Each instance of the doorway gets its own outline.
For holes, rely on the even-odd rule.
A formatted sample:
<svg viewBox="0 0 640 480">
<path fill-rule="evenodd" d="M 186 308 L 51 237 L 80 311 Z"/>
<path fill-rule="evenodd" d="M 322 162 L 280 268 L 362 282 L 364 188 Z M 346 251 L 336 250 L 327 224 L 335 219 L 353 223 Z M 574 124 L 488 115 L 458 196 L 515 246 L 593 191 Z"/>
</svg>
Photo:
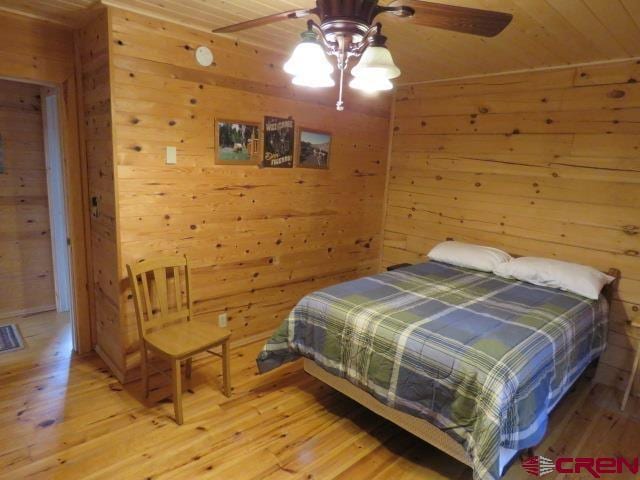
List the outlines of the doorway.
<svg viewBox="0 0 640 480">
<path fill-rule="evenodd" d="M 15 324 L 22 339 L 22 348 L 50 341 L 59 346 L 69 355 L 75 347 L 73 300 L 73 287 L 68 236 L 68 225 L 59 105 L 60 101 L 56 89 L 19 81 L 0 79 L 0 217 L 0 290 L 7 293 L 0 296 L 0 325 Z"/>
</svg>

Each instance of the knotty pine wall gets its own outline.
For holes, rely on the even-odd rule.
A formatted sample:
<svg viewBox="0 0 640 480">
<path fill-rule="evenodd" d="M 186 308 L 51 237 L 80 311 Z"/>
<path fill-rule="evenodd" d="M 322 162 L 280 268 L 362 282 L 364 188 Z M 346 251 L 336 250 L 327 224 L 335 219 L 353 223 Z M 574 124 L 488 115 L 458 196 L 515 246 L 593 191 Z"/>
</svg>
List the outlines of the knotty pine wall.
<svg viewBox="0 0 640 480">
<path fill-rule="evenodd" d="M 85 154 L 87 164 L 88 196 L 87 201 L 92 205 L 94 201 L 98 204 L 90 210 L 91 255 L 93 259 L 93 278 L 91 283 L 95 305 L 95 348 L 113 369 L 120 372 L 125 370 L 120 312 L 119 258 L 116 228 L 116 190 L 113 150 L 111 80 L 109 60 L 110 22 L 107 10 L 103 10 L 78 32 L 77 40 L 80 74 L 82 81 Z"/>
<path fill-rule="evenodd" d="M 600 365 L 599 378 L 606 383 L 621 386 L 628 376 L 632 359 L 633 336 L 639 336 L 628 327 L 627 321 L 640 318 L 640 82 L 640 61 L 628 61 L 619 63 L 407 86 L 399 89 L 396 96 L 388 198 L 382 263 L 419 262 L 436 242 L 451 239 L 492 245 L 519 255 L 536 255 L 589 264 L 603 271 L 614 266 L 623 272 L 618 294 L 612 306 L 609 345 Z"/>
<path fill-rule="evenodd" d="M 3 151 L 0 155 L 5 168 L 0 172 L 0 293 L 0 318 L 55 309 L 55 301 L 46 171 L 40 89 L 38 85 L 0 80 L 0 140 Z"/>
<path fill-rule="evenodd" d="M 303 295 L 321 287 L 377 271 L 381 250 L 381 231 L 389 134 L 389 98 L 363 99 L 349 92 L 347 111 L 335 112 L 335 92 L 313 94 L 292 87 L 281 67 L 285 59 L 266 50 L 116 9 L 109 9 L 112 134 L 115 175 L 115 206 L 102 212 L 115 213 L 116 246 L 107 250 L 118 254 L 119 317 L 111 323 L 118 326 L 122 349 L 108 352 L 119 377 L 129 379 L 137 363 L 138 338 L 125 264 L 158 254 L 186 253 L 193 262 L 195 309 L 199 318 L 216 323 L 219 314 L 227 311 L 233 342 L 270 334 Z M 293 117 L 297 125 L 333 132 L 330 170 L 264 168 L 214 165 L 214 118 L 262 122 L 265 115 Z M 208 45 L 215 54 L 215 65 L 206 69 L 195 64 L 194 49 L 200 45 Z M 177 146 L 177 165 L 165 165 L 165 146 Z M 99 125 L 106 125 L 109 119 L 100 117 Z M 95 99 L 105 100 L 103 89 Z"/>
</svg>

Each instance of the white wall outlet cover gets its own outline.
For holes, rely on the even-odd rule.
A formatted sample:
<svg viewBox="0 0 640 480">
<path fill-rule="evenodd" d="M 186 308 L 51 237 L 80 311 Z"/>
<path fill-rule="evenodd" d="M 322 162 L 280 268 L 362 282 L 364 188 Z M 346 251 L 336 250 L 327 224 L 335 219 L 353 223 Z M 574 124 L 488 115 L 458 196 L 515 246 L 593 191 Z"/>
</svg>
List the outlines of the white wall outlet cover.
<svg viewBox="0 0 640 480">
<path fill-rule="evenodd" d="M 205 67 L 209 67 L 213 64 L 214 58 L 212 51 L 208 47 L 204 46 L 199 46 L 195 51 L 195 56 L 198 64 Z"/>
<path fill-rule="evenodd" d="M 228 323 L 227 313 L 223 313 L 219 315 L 218 320 L 219 327 L 227 327 Z"/>
<path fill-rule="evenodd" d="M 175 165 L 177 162 L 177 151 L 176 147 L 175 147 L 170 146 L 166 147 L 166 164 L 169 165 Z"/>
</svg>

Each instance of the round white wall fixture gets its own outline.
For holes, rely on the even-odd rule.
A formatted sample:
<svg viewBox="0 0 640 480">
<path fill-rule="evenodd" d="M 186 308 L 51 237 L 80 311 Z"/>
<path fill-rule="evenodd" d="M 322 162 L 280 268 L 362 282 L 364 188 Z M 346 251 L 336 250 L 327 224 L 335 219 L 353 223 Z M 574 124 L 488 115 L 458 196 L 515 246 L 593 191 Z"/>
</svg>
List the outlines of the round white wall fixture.
<svg viewBox="0 0 640 480">
<path fill-rule="evenodd" d="M 195 52 L 195 56 L 198 64 L 205 67 L 210 67 L 213 63 L 214 57 L 212 51 L 208 47 L 204 46 L 199 46 Z"/>
</svg>

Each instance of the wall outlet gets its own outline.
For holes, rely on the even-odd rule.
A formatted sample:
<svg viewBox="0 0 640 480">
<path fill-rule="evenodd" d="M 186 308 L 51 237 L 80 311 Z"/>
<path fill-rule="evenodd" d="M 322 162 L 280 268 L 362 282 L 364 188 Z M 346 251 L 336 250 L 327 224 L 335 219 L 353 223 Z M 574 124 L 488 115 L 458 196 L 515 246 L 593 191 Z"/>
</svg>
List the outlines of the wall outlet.
<svg viewBox="0 0 640 480">
<path fill-rule="evenodd" d="M 177 151 L 176 147 L 168 146 L 166 148 L 166 164 L 169 165 L 175 165 L 177 162 Z"/>
<path fill-rule="evenodd" d="M 226 311 L 225 313 L 220 314 L 218 317 L 218 321 L 219 327 L 227 327 L 228 323 L 228 319 Z"/>
</svg>

